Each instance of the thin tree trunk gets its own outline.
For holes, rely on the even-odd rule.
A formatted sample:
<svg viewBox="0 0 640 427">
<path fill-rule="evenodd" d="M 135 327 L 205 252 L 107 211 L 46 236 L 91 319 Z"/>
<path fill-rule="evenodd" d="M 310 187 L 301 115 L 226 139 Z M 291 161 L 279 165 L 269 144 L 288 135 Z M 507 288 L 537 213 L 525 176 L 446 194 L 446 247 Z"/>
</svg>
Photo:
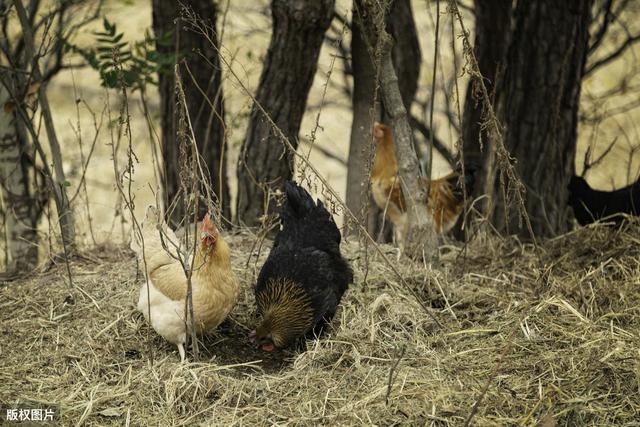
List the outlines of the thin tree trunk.
<svg viewBox="0 0 640 427">
<path fill-rule="evenodd" d="M 299 129 L 315 73 L 324 35 L 330 24 L 334 8 L 334 0 L 272 0 L 272 36 L 257 91 L 256 100 L 293 145 L 297 149 Z M 264 215 L 273 212 L 274 204 L 272 197 L 275 191 L 281 187 L 283 180 L 291 178 L 293 167 L 293 156 L 276 135 L 269 120 L 255 104 L 252 109 L 248 130 L 241 151 L 237 169 L 238 183 L 237 218 L 240 223 L 251 226 L 259 225 Z"/>
<path fill-rule="evenodd" d="M 504 140 L 506 148 L 515 159 L 518 173 L 526 187 L 526 211 L 530 219 L 533 233 L 537 236 L 551 236 L 566 230 L 568 225 L 568 183 L 573 173 L 581 82 L 588 45 L 592 0 L 578 0 L 570 2 L 561 2 L 553 0 L 537 0 L 533 1 L 519 1 L 516 7 L 514 19 L 515 27 L 508 53 L 506 72 L 501 84 L 498 113 L 505 126 Z M 503 199 L 501 190 L 497 183 L 493 224 L 508 233 L 516 233 L 529 238 L 529 233 L 517 216 L 517 210 Z"/>
<path fill-rule="evenodd" d="M 417 155 L 414 148 L 412 131 L 408 121 L 407 112 L 403 104 L 397 80 L 389 52 L 383 58 L 381 74 L 381 87 L 393 134 L 398 162 L 398 173 L 408 215 L 406 242 L 401 242 L 410 256 L 424 256 L 428 259 L 437 256 L 437 238 L 434 225 L 429 223 L 430 216 L 425 214 L 427 207 L 426 203 L 427 197 L 425 189 L 419 182 L 420 170 Z"/>
<path fill-rule="evenodd" d="M 374 99 L 376 83 L 376 74 L 375 67 L 363 36 L 360 19 L 360 14 L 363 10 L 361 0 L 354 0 L 351 49 L 353 77 L 353 95 L 352 99 L 353 111 L 347 173 L 346 203 L 348 207 L 356 216 L 361 223 L 365 224 L 374 237 L 378 229 L 376 220 L 379 216 L 379 211 L 370 199 L 368 189 L 367 172 L 372 154 L 372 133 L 373 123 L 379 119 L 379 112 L 374 104 Z M 355 232 L 358 227 L 348 227 L 348 232 Z"/>
<path fill-rule="evenodd" d="M 426 190 L 420 183 L 420 169 L 418 159 L 413 142 L 413 137 L 406 110 L 398 84 L 398 79 L 393 65 L 391 52 L 392 42 L 390 35 L 386 32 L 384 23 L 385 9 L 374 0 L 369 0 L 365 2 L 367 13 L 364 17 L 366 30 L 370 37 L 380 39 L 380 87 L 385 107 L 393 133 L 398 164 L 398 174 L 408 216 L 407 224 L 406 241 L 401 243 L 409 256 L 431 259 L 437 256 L 437 237 L 434 226 L 430 222 L 430 216 L 424 214 L 427 210 L 427 197 Z"/>
<path fill-rule="evenodd" d="M 422 61 L 419 41 L 410 0 L 393 0 L 390 7 L 389 13 L 386 19 L 387 31 L 394 41 L 391 53 L 392 61 L 398 80 L 398 84 L 403 104 L 409 114 L 418 86 L 420 67 Z M 387 119 L 386 106 L 383 110 L 383 121 Z"/>
<path fill-rule="evenodd" d="M 21 148 L 17 133 L 16 118 L 10 108 L 5 108 L 10 98 L 9 93 L 3 84 L 0 84 L 0 182 L 6 239 L 9 262 L 6 269 L 10 273 L 30 270 L 37 264 L 38 254 L 37 214 L 34 218 L 35 206 L 30 191 L 27 163 L 25 159 L 26 153 Z"/>
<path fill-rule="evenodd" d="M 230 221 L 230 198 L 228 184 L 226 162 L 226 141 L 221 68 L 218 53 L 219 43 L 216 31 L 217 10 L 215 3 L 210 0 L 187 0 L 180 2 L 169 0 L 153 0 L 153 29 L 157 39 L 156 48 L 160 53 L 168 55 L 177 54 L 189 117 L 199 154 L 208 170 L 208 178 L 219 205 L 221 215 Z M 185 217 L 184 207 L 182 203 L 180 173 L 182 165 L 189 164 L 188 159 L 181 159 L 180 140 L 177 135 L 178 127 L 175 86 L 175 77 L 172 66 L 171 71 L 159 73 L 159 84 L 162 130 L 161 135 L 164 169 L 164 181 L 167 206 L 171 206 L 170 219 L 173 225 L 179 224 Z M 181 17 L 182 5 L 190 9 L 197 18 L 210 28 L 209 35 L 215 46 Z M 199 206 L 198 217 L 204 215 L 206 207 L 202 202 Z M 171 35 L 170 43 L 165 42 L 167 35 Z M 182 152 L 190 152 L 188 148 Z"/>
<path fill-rule="evenodd" d="M 349 208 L 364 224 L 365 220 L 372 235 L 377 235 L 382 224 L 382 213 L 371 199 L 366 197 L 368 184 L 367 169 L 372 149 L 372 128 L 375 121 L 380 119 L 380 114 L 387 116 L 383 106 L 382 111 L 375 111 L 374 100 L 376 73 L 371 56 L 362 34 L 362 25 L 360 14 L 364 12 L 361 0 L 355 0 L 352 29 L 352 45 L 351 50 L 354 81 L 353 100 L 353 118 L 351 132 L 347 181 L 346 203 Z M 414 99 L 418 82 L 421 59 L 421 54 L 417 32 L 409 0 L 395 0 L 391 6 L 386 25 L 395 42 L 392 49 L 392 59 L 398 78 L 398 83 L 404 107 L 409 112 Z M 388 223 L 384 234 L 390 239 L 391 231 Z M 375 39 L 368 42 L 375 45 Z"/>
<path fill-rule="evenodd" d="M 75 216 L 66 191 L 67 183 L 62 164 L 62 153 L 55 129 L 46 91 L 46 85 L 42 83 L 43 78 L 40 66 L 35 55 L 34 35 L 24 5 L 18 0 L 13 0 L 20 23 L 25 43 L 25 57 L 31 59 L 33 81 L 39 84 L 38 99 L 49 144 L 54 172 L 48 175 L 58 213 L 58 218 L 65 255 L 69 254 L 74 252 L 76 243 L 75 238 Z M 46 162 L 45 155 L 33 130 L 34 141 L 41 154 L 42 159 Z"/>
<path fill-rule="evenodd" d="M 499 76 L 500 69 L 504 67 L 511 29 L 512 0 L 476 0 L 475 5 L 475 33 L 474 52 L 486 87 L 489 93 L 493 95 L 496 80 Z M 488 161 L 491 150 L 490 141 L 486 132 L 481 132 L 481 125 L 483 121 L 482 103 L 477 98 L 474 88 L 474 80 L 471 79 L 467 89 L 463 117 L 463 150 L 465 162 L 472 163 L 480 167 L 475 177 L 475 181 L 473 197 L 477 197 L 487 192 L 486 185 L 486 173 L 488 169 Z"/>
</svg>

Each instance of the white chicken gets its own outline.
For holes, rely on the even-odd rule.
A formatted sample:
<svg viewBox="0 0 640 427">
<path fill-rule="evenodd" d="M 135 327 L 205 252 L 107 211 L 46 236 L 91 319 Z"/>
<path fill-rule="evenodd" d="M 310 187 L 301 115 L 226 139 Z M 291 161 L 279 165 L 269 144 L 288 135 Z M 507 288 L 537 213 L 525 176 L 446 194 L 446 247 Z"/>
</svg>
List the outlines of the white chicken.
<svg viewBox="0 0 640 427">
<path fill-rule="evenodd" d="M 175 234 L 161 218 L 157 209 L 153 206 L 148 206 L 142 226 L 142 240 L 134 234 L 130 247 L 137 255 L 140 268 L 146 269 L 147 282 L 141 286 L 137 308 L 158 334 L 178 347 L 182 363 L 185 359 L 184 345 L 191 325 L 187 325 L 185 313 L 187 289 L 187 276 L 178 258 L 180 243 Z M 216 328 L 227 316 L 237 302 L 240 290 L 239 283 L 231 268 L 229 247 L 208 215 L 204 216 L 201 227 L 200 242 L 196 245 L 191 279 L 192 285 L 192 296 L 196 333 L 201 334 Z M 186 256 L 187 266 L 191 263 L 192 253 Z"/>
</svg>

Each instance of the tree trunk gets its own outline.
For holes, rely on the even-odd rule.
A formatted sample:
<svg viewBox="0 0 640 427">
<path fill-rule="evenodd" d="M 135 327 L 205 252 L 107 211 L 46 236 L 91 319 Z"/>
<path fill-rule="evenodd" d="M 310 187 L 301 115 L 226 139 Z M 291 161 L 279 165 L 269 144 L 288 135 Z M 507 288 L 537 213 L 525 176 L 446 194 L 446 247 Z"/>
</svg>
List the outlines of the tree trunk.
<svg viewBox="0 0 640 427">
<path fill-rule="evenodd" d="M 474 53 L 478 62 L 479 70 L 483 77 L 485 85 L 489 93 L 493 94 L 496 81 L 500 70 L 504 67 L 511 29 L 512 0 L 476 0 L 475 5 L 475 32 Z M 486 185 L 486 173 L 488 169 L 487 163 L 491 149 L 487 132 L 481 132 L 481 124 L 483 120 L 482 103 L 476 99 L 477 95 L 474 90 L 474 82 L 472 78 L 468 85 L 464 107 L 462 136 L 463 140 L 463 150 L 465 161 L 480 166 L 479 170 L 475 177 L 475 181 L 473 197 L 478 197 L 487 192 Z"/>
<path fill-rule="evenodd" d="M 398 173 L 408 215 L 406 241 L 401 243 L 405 248 L 408 255 L 414 257 L 423 257 L 430 259 L 437 256 L 437 238 L 434 225 L 429 223 L 430 216 L 424 214 L 427 210 L 427 194 L 424 187 L 419 183 L 420 168 L 413 142 L 413 138 L 406 111 L 403 104 L 389 51 L 386 52 L 386 59 L 383 55 L 381 75 L 381 88 L 393 132 L 393 138 L 395 142 L 396 156 L 398 160 Z"/>
<path fill-rule="evenodd" d="M 351 51 L 353 78 L 353 93 L 352 97 L 353 115 L 350 140 L 347 174 L 346 205 L 362 224 L 366 224 L 370 233 L 375 236 L 378 227 L 376 219 L 379 215 L 379 209 L 371 202 L 368 190 L 367 171 L 370 167 L 370 163 L 372 156 L 372 130 L 374 122 L 379 120 L 379 112 L 374 104 L 374 100 L 376 81 L 376 71 L 363 36 L 359 14 L 362 9 L 361 0 L 354 0 L 353 11 Z M 356 232 L 358 227 L 348 227 L 347 232 Z M 366 206 L 370 206 L 369 211 Z"/>
<path fill-rule="evenodd" d="M 293 147 L 297 149 L 299 129 L 306 105 L 308 94 L 316 72 L 318 59 L 324 35 L 330 24 L 334 9 L 334 0 L 272 0 L 272 37 L 265 60 L 256 97 L 256 101 L 289 141 Z M 248 128 L 238 162 L 238 189 L 237 212 L 238 222 L 250 226 L 259 225 L 263 215 L 272 213 L 275 206 L 272 199 L 274 192 L 281 187 L 283 181 L 292 177 L 293 155 L 274 130 L 270 121 L 258 106 L 253 105 Z"/>
<path fill-rule="evenodd" d="M 506 72 L 502 81 L 498 103 L 498 114 L 505 127 L 504 138 L 506 148 L 515 159 L 518 173 L 526 187 L 525 203 L 526 211 L 530 219 L 533 233 L 537 236 L 552 236 L 567 229 L 568 182 L 573 173 L 581 82 L 588 45 L 588 34 L 593 0 L 579 0 L 568 2 L 561 2 L 553 0 L 518 1 L 514 17 L 515 27 L 508 53 Z M 501 230 L 529 238 L 529 233 L 519 220 L 516 208 L 503 199 L 499 184 L 496 184 L 495 208 L 492 222 Z"/>
<path fill-rule="evenodd" d="M 153 0 L 153 29 L 157 39 L 156 48 L 158 52 L 167 55 L 177 54 L 189 117 L 199 154 L 208 170 L 208 179 L 219 204 L 220 214 L 230 222 L 230 199 L 227 176 L 226 159 L 226 142 L 221 69 L 218 51 L 219 43 L 216 31 L 216 22 L 217 12 L 216 5 L 210 0 L 186 0 L 181 3 L 173 0 Z M 186 214 L 182 201 L 180 170 L 189 162 L 180 156 L 181 150 L 178 135 L 178 117 L 179 111 L 176 107 L 175 77 L 172 66 L 170 72 L 159 72 L 159 85 L 162 129 L 161 134 L 162 148 L 164 164 L 164 180 L 166 202 L 170 212 L 170 220 L 174 226 L 182 222 Z M 212 30 L 209 35 L 215 44 L 214 46 L 188 22 L 180 18 L 183 5 L 192 10 L 194 15 Z M 207 207 L 200 202 L 198 217 L 203 216 Z M 171 34 L 171 43 L 161 42 Z M 182 152 L 190 152 L 183 147 Z"/>
<path fill-rule="evenodd" d="M 380 118 L 380 113 L 388 118 L 383 105 L 382 112 L 374 111 L 374 97 L 376 74 L 373 62 L 362 34 L 362 25 L 360 14 L 364 12 L 361 0 L 355 0 L 352 29 L 352 45 L 351 50 L 354 81 L 353 100 L 353 117 L 350 142 L 347 182 L 346 202 L 348 207 L 359 219 L 362 223 L 367 223 L 369 232 L 374 236 L 378 235 L 382 221 L 382 213 L 371 199 L 366 197 L 368 182 L 367 169 L 372 150 L 372 133 L 373 123 Z M 392 60 L 398 79 L 399 88 L 405 109 L 409 112 L 417 89 L 421 59 L 421 53 L 410 2 L 409 0 L 394 0 L 386 20 L 387 29 L 395 41 L 392 50 Z M 390 226 L 387 226 L 384 235 L 391 237 Z M 355 227 L 347 230 L 354 231 Z M 369 214 L 367 218 L 367 205 Z"/>
<path fill-rule="evenodd" d="M 404 105 L 392 59 L 392 39 L 385 29 L 385 25 L 381 18 L 385 17 L 385 9 L 375 0 L 368 0 L 364 2 L 366 13 L 362 17 L 366 34 L 372 39 L 379 40 L 380 53 L 380 88 L 384 103 L 389 119 L 388 124 L 392 129 L 395 146 L 399 179 L 407 211 L 407 226 L 405 236 L 405 242 L 400 242 L 409 256 L 430 259 L 437 257 L 437 237 L 434 226 L 430 222 L 430 216 L 424 214 L 427 210 L 427 197 L 426 190 L 420 183 L 420 169 L 418 159 L 413 142 L 413 137 L 408 118 L 407 110 Z"/>
<path fill-rule="evenodd" d="M 422 62 L 420 46 L 410 0 L 393 0 L 386 21 L 387 31 L 393 40 L 393 44 L 391 53 L 393 66 L 398 80 L 398 84 L 403 104 L 409 114 L 414 100 L 418 85 L 421 61 Z M 383 121 L 386 121 L 388 114 L 383 106 Z"/>
<path fill-rule="evenodd" d="M 30 191 L 28 167 L 25 150 L 23 150 L 18 139 L 15 114 L 5 107 L 10 99 L 9 93 L 3 84 L 0 84 L 0 182 L 4 221 L 8 260 L 6 271 L 10 273 L 29 271 L 37 264 L 38 258 L 37 209 Z"/>
<path fill-rule="evenodd" d="M 43 77 L 35 48 L 34 34 L 24 5 L 18 0 L 13 1 L 20 23 L 25 44 L 25 57 L 32 61 L 32 80 L 38 84 L 38 99 L 51 154 L 51 160 L 54 172 L 48 171 L 46 174 L 56 203 L 63 247 L 66 256 L 74 252 L 76 247 L 75 215 L 67 194 L 67 183 L 63 166 L 61 147 L 58 140 L 46 91 L 46 85 L 43 81 Z M 47 164 L 47 160 L 32 124 L 26 122 L 29 120 L 23 112 L 22 117 L 25 122 L 25 127 L 28 127 L 44 163 Z"/>
</svg>

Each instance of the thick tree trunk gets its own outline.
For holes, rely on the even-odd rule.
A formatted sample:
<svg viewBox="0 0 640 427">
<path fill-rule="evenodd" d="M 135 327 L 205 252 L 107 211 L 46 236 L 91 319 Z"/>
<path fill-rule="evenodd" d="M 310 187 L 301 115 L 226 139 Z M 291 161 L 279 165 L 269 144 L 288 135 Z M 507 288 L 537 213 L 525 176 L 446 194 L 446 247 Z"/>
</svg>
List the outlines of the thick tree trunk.
<svg viewBox="0 0 640 427">
<path fill-rule="evenodd" d="M 489 93 L 493 94 L 496 81 L 500 70 L 504 68 L 511 30 L 512 0 L 476 0 L 475 5 L 475 32 L 474 53 L 478 62 L 479 69 L 483 77 L 485 85 Z M 486 132 L 481 132 L 481 124 L 483 120 L 482 103 L 475 97 L 482 96 L 474 92 L 474 80 L 471 79 L 467 89 L 463 117 L 463 150 L 465 161 L 479 166 L 480 170 L 476 173 L 473 197 L 477 197 L 487 192 L 486 183 L 487 162 L 491 151 L 490 142 Z"/>
<path fill-rule="evenodd" d="M 372 59 L 362 35 L 362 24 L 360 14 L 364 12 L 361 0 L 355 0 L 352 29 L 352 43 L 351 50 L 354 81 L 353 100 L 353 118 L 351 132 L 347 181 L 346 203 L 349 208 L 363 223 L 367 222 L 369 231 L 374 236 L 378 234 L 381 223 L 381 212 L 370 198 L 366 198 L 368 182 L 367 169 L 372 150 L 372 133 L 373 123 L 380 118 L 380 114 L 388 118 L 383 105 L 382 111 L 374 111 L 374 97 L 376 73 Z M 411 6 L 410 0 L 394 0 L 387 18 L 387 28 L 394 40 L 392 51 L 392 60 L 398 79 L 399 88 L 405 109 L 409 112 L 417 89 L 421 59 L 421 53 Z M 390 227 L 385 227 L 389 230 L 384 235 L 391 236 Z M 382 95 L 377 96 L 382 101 Z"/>
<path fill-rule="evenodd" d="M 273 32 L 257 91 L 256 100 L 293 146 L 297 149 L 299 129 L 317 67 L 317 63 L 324 35 L 330 24 L 334 9 L 334 0 L 272 0 Z M 258 106 L 253 105 L 249 125 L 238 163 L 238 185 L 237 218 L 240 223 L 250 226 L 259 225 L 263 215 L 271 213 L 275 207 L 272 198 L 276 190 L 280 188 L 284 180 L 292 177 L 293 155 L 274 130 L 270 121 Z"/>
<path fill-rule="evenodd" d="M 171 43 L 157 42 L 156 49 L 161 53 L 169 55 L 178 53 L 180 75 L 183 85 L 188 112 L 199 154 L 208 170 L 208 179 L 218 201 L 221 215 L 230 221 L 230 199 L 228 186 L 226 162 L 226 142 L 224 112 L 224 103 L 216 26 L 217 9 L 212 0 L 187 0 L 180 2 L 169 0 L 153 0 L 153 27 L 156 38 L 164 40 L 169 33 Z M 171 206 L 170 220 L 175 225 L 181 222 L 186 215 L 182 201 L 180 172 L 186 159 L 180 157 L 181 150 L 178 136 L 178 115 L 179 111 L 176 107 L 175 77 L 172 67 L 170 72 L 159 72 L 159 86 L 161 109 L 162 135 L 161 139 L 164 164 L 164 176 L 165 194 L 167 206 Z M 194 14 L 213 30 L 210 35 L 216 46 L 212 46 L 209 40 L 192 28 L 189 23 L 180 18 L 183 5 L 192 10 Z M 202 217 L 207 207 L 201 203 L 198 215 Z M 191 151 L 183 148 L 183 152 Z"/>
<path fill-rule="evenodd" d="M 30 193 L 28 166 L 25 150 L 21 148 L 17 133 L 15 114 L 4 107 L 10 99 L 9 94 L 4 85 L 0 84 L 0 186 L 2 201 L 8 260 L 6 268 L 7 272 L 11 273 L 30 270 L 37 264 L 38 258 L 37 210 L 37 206 Z"/>
<path fill-rule="evenodd" d="M 506 148 L 515 159 L 518 173 L 526 186 L 525 205 L 535 236 L 551 236 L 567 230 L 568 183 L 573 172 L 581 82 L 588 45 L 588 34 L 593 0 L 579 0 L 568 2 L 561 2 L 554 0 L 518 1 L 514 17 L 515 27 L 508 53 L 506 72 L 501 84 L 498 113 L 505 126 L 504 139 Z M 519 220 L 515 206 L 506 208 L 502 193 L 496 184 L 495 208 L 492 221 L 500 230 L 528 237 L 529 233 Z"/>
</svg>

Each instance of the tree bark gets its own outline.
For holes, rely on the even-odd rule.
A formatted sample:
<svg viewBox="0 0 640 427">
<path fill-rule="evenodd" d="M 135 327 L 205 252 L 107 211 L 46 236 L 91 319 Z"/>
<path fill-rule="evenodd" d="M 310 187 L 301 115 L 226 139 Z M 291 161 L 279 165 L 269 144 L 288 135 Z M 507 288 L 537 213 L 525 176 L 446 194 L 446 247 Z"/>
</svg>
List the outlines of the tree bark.
<svg viewBox="0 0 640 427">
<path fill-rule="evenodd" d="M 221 66 L 218 53 L 219 43 L 216 28 L 217 9 L 215 3 L 210 0 L 187 0 L 180 2 L 169 0 L 152 0 L 153 26 L 156 39 L 156 48 L 159 53 L 167 55 L 177 54 L 177 58 L 189 116 L 199 153 L 208 171 L 208 179 L 218 203 L 220 214 L 230 222 L 230 198 L 227 177 L 225 119 Z M 180 171 L 188 161 L 181 157 L 181 152 L 189 152 L 189 148 L 181 150 L 179 139 L 177 97 L 175 91 L 175 76 L 172 66 L 168 72 L 159 71 L 159 86 L 162 124 L 161 139 L 164 168 L 165 203 L 170 207 L 170 222 L 175 226 L 184 220 L 186 213 L 182 202 Z M 181 17 L 182 5 L 192 10 L 194 15 L 210 28 L 209 36 L 215 47 L 207 38 Z M 200 202 L 198 216 L 202 217 L 208 208 Z M 169 43 L 163 42 L 167 35 L 171 35 Z"/>
<path fill-rule="evenodd" d="M 375 99 L 376 73 L 375 68 L 363 36 L 359 14 L 363 12 L 360 0 L 355 0 L 353 10 L 351 52 L 353 76 L 353 92 L 352 96 L 353 116 L 351 131 L 347 172 L 346 205 L 362 224 L 368 224 L 367 228 L 374 237 L 378 227 L 376 219 L 379 215 L 379 211 L 371 201 L 368 190 L 367 172 L 372 156 L 372 130 L 374 122 L 379 120 L 380 113 L 376 110 Z M 356 232 L 358 227 L 348 227 L 347 232 Z"/>
<path fill-rule="evenodd" d="M 489 93 L 493 95 L 496 80 L 499 76 L 499 70 L 504 68 L 511 30 L 512 0 L 476 0 L 475 5 L 475 32 L 474 53 L 478 62 L 479 70 L 483 77 L 485 85 Z M 463 140 L 463 150 L 465 161 L 479 166 L 474 187 L 473 198 L 478 197 L 487 192 L 486 183 L 486 174 L 488 170 L 488 161 L 491 150 L 490 143 L 487 132 L 481 132 L 481 124 L 483 120 L 482 103 L 477 100 L 474 80 L 470 79 L 467 89 L 464 108 L 462 136 Z"/>
<path fill-rule="evenodd" d="M 414 100 L 418 85 L 421 61 L 422 62 L 420 46 L 410 0 L 393 0 L 390 7 L 389 13 L 386 19 L 386 27 L 389 34 L 393 40 L 393 44 L 391 54 L 393 66 L 398 80 L 398 84 L 403 104 L 409 114 Z M 383 120 L 385 122 L 387 114 L 386 107 L 383 102 Z"/>
<path fill-rule="evenodd" d="M 31 270 L 38 262 L 38 245 L 37 222 L 39 214 L 35 201 L 30 191 L 29 169 L 27 155 L 25 151 L 21 146 L 17 133 L 16 115 L 6 107 L 10 99 L 9 92 L 4 85 L 0 83 L 0 182 L 4 221 L 4 229 L 6 238 L 8 261 L 6 268 L 7 273 L 14 273 Z"/>
<path fill-rule="evenodd" d="M 362 34 L 361 13 L 365 12 L 361 0 L 355 0 L 352 29 L 352 45 L 351 49 L 354 84 L 352 104 L 353 110 L 347 178 L 346 204 L 362 223 L 367 223 L 369 232 L 373 235 L 377 235 L 382 224 L 382 214 L 370 197 L 366 198 L 368 182 L 367 170 L 372 152 L 372 130 L 374 121 L 381 119 L 380 114 L 388 118 L 383 105 L 382 111 L 375 111 L 374 96 L 376 81 L 375 66 Z M 394 41 L 392 52 L 392 59 L 397 78 L 403 104 L 406 110 L 410 111 L 417 90 L 421 59 L 421 53 L 411 6 L 410 0 L 394 0 L 386 20 L 386 26 Z M 390 226 L 384 235 L 391 237 Z M 355 231 L 355 228 L 347 228 L 348 232 Z M 375 39 L 369 42 L 375 44 Z"/>
<path fill-rule="evenodd" d="M 516 168 L 526 187 L 525 207 L 535 236 L 552 236 L 567 230 L 568 183 L 573 173 L 581 82 L 588 45 L 592 0 L 578 0 L 570 2 L 559 2 L 554 0 L 518 1 L 514 17 L 515 27 L 508 52 L 506 71 L 499 93 L 498 114 L 504 125 L 504 139 L 506 148 L 516 160 Z M 499 184 L 496 184 L 495 208 L 493 214 L 493 222 L 500 230 L 530 238 L 529 232 L 518 217 L 517 209 L 504 200 Z"/>
<path fill-rule="evenodd" d="M 325 32 L 329 27 L 334 9 L 334 0 L 273 0 L 271 5 L 273 24 L 272 36 L 257 91 L 256 100 L 295 149 L 298 144 L 298 135 L 308 96 L 317 67 L 317 63 Z M 241 151 L 237 169 L 238 183 L 237 216 L 238 222 L 250 226 L 259 225 L 264 215 L 272 213 L 275 206 L 272 197 L 286 179 L 291 178 L 293 169 L 293 155 L 279 138 L 260 108 L 254 104 L 251 113 L 248 130 Z"/>
</svg>

